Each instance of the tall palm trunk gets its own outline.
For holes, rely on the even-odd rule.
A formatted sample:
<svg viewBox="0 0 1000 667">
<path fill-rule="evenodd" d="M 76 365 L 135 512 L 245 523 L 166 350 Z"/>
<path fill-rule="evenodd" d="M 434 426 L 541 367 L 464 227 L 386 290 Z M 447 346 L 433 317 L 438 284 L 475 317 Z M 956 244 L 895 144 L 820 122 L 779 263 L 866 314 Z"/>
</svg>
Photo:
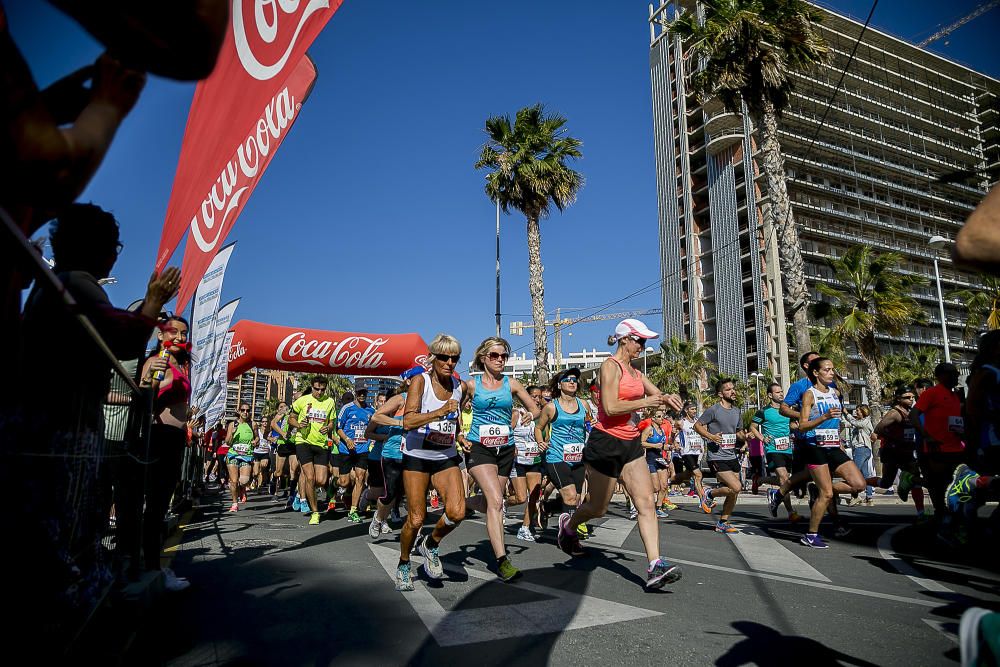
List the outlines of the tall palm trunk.
<svg viewBox="0 0 1000 667">
<path fill-rule="evenodd" d="M 854 341 L 865 367 L 865 379 L 868 392 L 868 402 L 873 424 L 877 424 L 883 416 L 882 401 L 884 386 L 881 371 L 883 364 L 882 357 L 873 334 L 867 334 Z"/>
<path fill-rule="evenodd" d="M 547 334 L 545 322 L 543 268 L 540 255 L 540 238 L 539 217 L 537 213 L 527 214 L 527 240 L 529 255 L 529 290 L 531 294 L 537 381 L 540 385 L 546 385 L 549 381 Z"/>
<path fill-rule="evenodd" d="M 778 138 L 777 119 L 775 108 L 772 102 L 765 100 L 757 123 L 761 139 L 761 153 L 773 219 L 775 225 L 785 298 L 786 311 L 791 313 L 797 356 L 810 350 L 809 324 L 807 311 L 810 301 L 810 294 L 805 280 L 804 265 L 795 223 L 786 186 L 784 162 Z"/>
</svg>

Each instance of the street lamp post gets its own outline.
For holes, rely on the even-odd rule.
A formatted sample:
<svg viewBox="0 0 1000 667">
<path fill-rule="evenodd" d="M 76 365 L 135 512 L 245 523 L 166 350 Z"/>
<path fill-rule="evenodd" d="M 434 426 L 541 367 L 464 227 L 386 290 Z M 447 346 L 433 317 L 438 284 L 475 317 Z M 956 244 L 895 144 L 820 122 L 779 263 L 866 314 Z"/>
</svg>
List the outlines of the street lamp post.
<svg viewBox="0 0 1000 667">
<path fill-rule="evenodd" d="M 643 360 L 643 374 L 646 375 L 647 373 L 647 363 L 646 358 L 650 353 L 655 352 L 655 349 L 651 347 L 646 347 L 644 351 Z"/>
<path fill-rule="evenodd" d="M 501 338 L 501 309 L 500 280 L 501 276 L 500 259 L 500 203 L 498 198 L 496 205 L 496 311 L 495 315 L 496 319 L 496 337 Z"/>
<path fill-rule="evenodd" d="M 943 340 L 945 361 L 949 363 L 951 362 L 950 348 L 945 317 L 945 311 L 937 256 L 935 255 L 933 259 L 937 290 Z M 952 242 L 944 237 L 938 235 L 934 235 L 929 239 L 928 244 L 936 250 L 940 250 Z"/>
</svg>

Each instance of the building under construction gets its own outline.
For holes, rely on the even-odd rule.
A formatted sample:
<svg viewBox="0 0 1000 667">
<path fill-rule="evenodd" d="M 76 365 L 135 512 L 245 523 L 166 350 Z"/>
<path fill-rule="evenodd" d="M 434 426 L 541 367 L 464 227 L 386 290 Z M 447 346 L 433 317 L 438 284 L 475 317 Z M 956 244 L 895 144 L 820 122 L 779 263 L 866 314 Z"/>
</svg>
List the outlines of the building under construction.
<svg viewBox="0 0 1000 667">
<path fill-rule="evenodd" d="M 912 294 L 927 310 L 926 324 L 910 326 L 903 337 L 880 337 L 887 351 L 902 351 L 909 345 L 944 346 L 932 260 L 940 259 L 943 292 L 975 286 L 976 276 L 953 268 L 947 251 L 933 249 L 927 241 L 936 234 L 952 240 L 971 211 L 984 196 L 1000 162 L 998 108 L 999 81 L 869 26 L 858 44 L 863 24 L 823 8 L 820 29 L 832 52 L 830 63 L 806 75 L 795 75 L 791 103 L 779 122 L 779 136 L 784 156 L 788 188 L 813 299 L 820 299 L 816 284 L 835 282 L 828 260 L 861 243 L 903 254 L 899 270 L 931 278 Z M 650 6 L 650 58 L 658 188 L 664 332 L 707 343 L 721 373 L 746 379 L 754 371 L 770 372 L 785 384 L 796 375 L 790 368 L 781 274 L 761 166 L 756 161 L 757 140 L 749 118 L 726 111 L 717 99 L 700 104 L 687 89 L 685 76 L 699 63 L 665 27 L 679 12 L 701 10 L 692 0 Z M 946 296 L 945 311 L 951 353 L 957 362 L 970 360 L 971 344 L 962 337 L 966 313 L 962 303 Z M 858 367 L 848 369 L 852 378 L 864 377 Z"/>
</svg>

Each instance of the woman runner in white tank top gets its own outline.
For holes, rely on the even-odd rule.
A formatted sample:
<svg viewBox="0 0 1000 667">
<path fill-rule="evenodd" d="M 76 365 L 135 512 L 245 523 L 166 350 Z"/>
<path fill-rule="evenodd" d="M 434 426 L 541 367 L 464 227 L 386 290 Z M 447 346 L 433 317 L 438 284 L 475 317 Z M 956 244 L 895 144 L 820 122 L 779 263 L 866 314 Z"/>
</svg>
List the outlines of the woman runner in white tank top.
<svg viewBox="0 0 1000 667">
<path fill-rule="evenodd" d="M 465 497 L 456 446 L 460 406 L 463 393 L 462 382 L 453 375 L 461 354 L 461 346 L 455 338 L 441 333 L 429 345 L 431 367 L 429 371 L 413 378 L 406 398 L 402 427 L 407 431 L 403 444 L 403 485 L 407 500 L 408 515 L 401 531 L 399 560 L 396 579 L 396 590 L 413 591 L 409 561 L 411 549 L 424 521 L 428 487 L 432 484 L 444 504 L 444 512 L 431 533 L 419 543 L 418 551 L 425 560 L 423 568 L 426 575 L 433 579 L 441 579 L 444 575 L 439 555 L 439 542 L 465 518 Z"/>
</svg>

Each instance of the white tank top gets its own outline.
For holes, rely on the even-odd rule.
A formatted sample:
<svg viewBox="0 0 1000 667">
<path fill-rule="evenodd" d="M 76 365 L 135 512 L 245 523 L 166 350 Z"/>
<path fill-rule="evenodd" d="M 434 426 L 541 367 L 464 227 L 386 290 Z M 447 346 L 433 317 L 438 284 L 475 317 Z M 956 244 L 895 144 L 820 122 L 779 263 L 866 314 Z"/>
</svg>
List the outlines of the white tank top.
<svg viewBox="0 0 1000 667">
<path fill-rule="evenodd" d="M 681 423 L 681 437 L 682 443 L 681 455 L 700 455 L 704 450 L 704 440 L 694 429 L 695 422 L 691 421 L 686 418 L 682 418 Z"/>
<path fill-rule="evenodd" d="M 445 460 L 457 456 L 455 440 L 459 415 L 457 411 L 446 418 L 407 432 L 403 444 L 402 451 L 404 455 L 427 460 Z M 436 397 L 432 384 L 430 373 L 426 372 L 422 375 L 424 382 L 420 412 L 424 414 L 440 409 L 446 402 Z M 462 382 L 453 379 L 454 389 L 450 398 L 461 404 L 462 397 Z"/>
</svg>

